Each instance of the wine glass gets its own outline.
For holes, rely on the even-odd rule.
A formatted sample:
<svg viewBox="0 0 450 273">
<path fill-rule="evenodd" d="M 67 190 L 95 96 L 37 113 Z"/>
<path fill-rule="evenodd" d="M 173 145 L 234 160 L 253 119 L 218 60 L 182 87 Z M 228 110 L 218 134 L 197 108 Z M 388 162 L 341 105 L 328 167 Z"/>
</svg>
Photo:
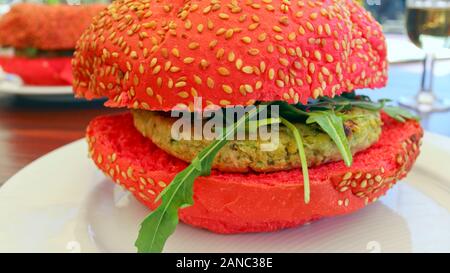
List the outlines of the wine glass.
<svg viewBox="0 0 450 273">
<path fill-rule="evenodd" d="M 414 44 L 425 51 L 426 56 L 423 62 L 423 72 L 421 84 L 421 88 L 418 93 L 414 98 L 400 98 L 401 105 L 421 113 L 445 112 L 450 110 L 450 102 L 439 99 L 433 92 L 433 72 L 435 60 L 435 53 L 443 49 L 450 48 L 450 0 L 407 0 L 407 7 L 406 26 L 409 38 Z"/>
</svg>

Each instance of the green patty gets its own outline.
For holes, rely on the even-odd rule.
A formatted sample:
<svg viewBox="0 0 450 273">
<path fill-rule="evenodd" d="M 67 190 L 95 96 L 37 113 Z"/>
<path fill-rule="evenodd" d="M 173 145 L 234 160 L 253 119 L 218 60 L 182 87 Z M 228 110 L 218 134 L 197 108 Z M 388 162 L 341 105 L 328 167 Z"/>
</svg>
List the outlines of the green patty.
<svg viewBox="0 0 450 273">
<path fill-rule="evenodd" d="M 42 50 L 34 48 L 28 48 L 24 49 L 15 49 L 15 56 L 21 57 L 32 58 L 39 58 L 64 57 L 72 57 L 74 51 L 72 50 Z"/>
<path fill-rule="evenodd" d="M 231 140 L 220 150 L 213 163 L 213 168 L 225 172 L 271 172 L 301 168 L 297 145 L 293 136 L 286 127 L 280 125 L 279 134 L 280 144 L 272 151 L 265 151 L 261 149 L 261 144 L 266 144 L 270 141 L 256 140 Z M 193 158 L 210 144 L 210 140 L 174 140 L 171 136 L 171 127 L 177 119 L 158 112 L 132 110 L 136 129 L 149 139 L 160 148 L 175 157 L 187 162 L 191 162 Z M 355 154 L 366 149 L 378 141 L 381 134 L 381 121 L 379 113 L 358 108 L 346 112 L 346 116 L 350 118 L 345 121 L 345 129 L 352 153 Z M 305 150 L 309 167 L 318 166 L 323 164 L 342 160 L 339 150 L 329 136 L 314 125 L 308 125 L 301 123 L 295 123 L 304 140 Z"/>
</svg>

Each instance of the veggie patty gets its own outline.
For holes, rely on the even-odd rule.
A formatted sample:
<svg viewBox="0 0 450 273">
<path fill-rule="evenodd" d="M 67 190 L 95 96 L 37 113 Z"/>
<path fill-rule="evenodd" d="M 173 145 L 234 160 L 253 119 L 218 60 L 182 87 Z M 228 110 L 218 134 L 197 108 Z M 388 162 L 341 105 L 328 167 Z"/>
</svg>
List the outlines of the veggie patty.
<svg viewBox="0 0 450 273">
<path fill-rule="evenodd" d="M 269 141 L 259 139 L 255 140 L 232 140 L 225 145 L 214 159 L 213 168 L 225 172 L 239 172 L 243 173 L 252 171 L 259 172 L 271 172 L 295 169 L 301 167 L 297 146 L 294 138 L 287 128 L 281 125 L 279 131 L 279 145 L 272 151 L 261 150 L 261 144 L 267 144 Z M 178 120 L 160 112 L 133 110 L 134 124 L 139 132 L 150 139 L 157 146 L 169 154 L 186 162 L 191 162 L 193 158 L 210 144 L 211 140 L 176 140 L 171 137 L 171 130 L 173 123 Z M 359 108 L 354 108 L 344 113 L 345 121 L 345 130 L 352 154 L 365 150 L 378 141 L 381 134 L 381 124 L 380 113 Z M 323 164 L 342 160 L 340 152 L 330 137 L 316 126 L 302 123 L 294 124 L 300 131 L 304 141 L 306 155 L 309 167 L 319 166 Z"/>
</svg>

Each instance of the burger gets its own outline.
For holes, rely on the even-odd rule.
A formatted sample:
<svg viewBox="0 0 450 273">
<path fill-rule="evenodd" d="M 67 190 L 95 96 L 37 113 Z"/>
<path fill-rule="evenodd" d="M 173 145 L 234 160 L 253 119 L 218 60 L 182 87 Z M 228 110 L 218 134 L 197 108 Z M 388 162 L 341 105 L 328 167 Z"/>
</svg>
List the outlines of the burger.
<svg viewBox="0 0 450 273">
<path fill-rule="evenodd" d="M 90 156 L 98 167 L 117 184 L 125 188 L 152 211 L 142 223 L 136 245 L 138 252 L 160 252 L 180 220 L 187 224 L 221 234 L 268 232 L 297 226 L 323 218 L 352 213 L 376 201 L 409 172 L 418 155 L 423 131 L 417 119 L 405 110 L 389 105 L 388 100 L 372 101 L 369 97 L 356 94 L 356 89 L 385 87 L 387 80 L 386 42 L 380 26 L 364 8 L 351 0 L 316 1 L 261 0 L 235 1 L 179 1 L 117 0 L 100 12 L 78 42 L 73 62 L 74 88 L 76 96 L 89 99 L 107 97 L 106 106 L 128 108 L 126 113 L 95 118 L 86 129 Z M 210 112 L 222 113 L 232 108 L 253 107 L 243 117 L 232 119 L 231 126 L 217 127 L 218 138 L 178 138 L 174 132 L 178 120 L 176 112 L 189 112 L 189 121 L 204 126 L 211 120 Z M 263 149 L 266 140 L 228 138 L 236 133 L 249 130 L 254 116 L 258 127 L 278 128 L 278 144 L 272 149 Z M 258 114 L 276 105 L 278 113 L 262 120 Z M 196 134 L 192 128 L 183 135 Z M 204 103 L 196 104 L 200 98 Z"/>
<path fill-rule="evenodd" d="M 4 53 L 0 54 L 0 66 L 5 72 L 18 75 L 26 85 L 60 86 L 72 84 L 71 61 L 76 42 L 83 32 L 89 25 L 93 17 L 106 6 L 101 4 L 79 6 L 61 5 L 50 5 L 27 3 L 13 5 L 9 12 L 0 17 L 0 51 Z"/>
</svg>

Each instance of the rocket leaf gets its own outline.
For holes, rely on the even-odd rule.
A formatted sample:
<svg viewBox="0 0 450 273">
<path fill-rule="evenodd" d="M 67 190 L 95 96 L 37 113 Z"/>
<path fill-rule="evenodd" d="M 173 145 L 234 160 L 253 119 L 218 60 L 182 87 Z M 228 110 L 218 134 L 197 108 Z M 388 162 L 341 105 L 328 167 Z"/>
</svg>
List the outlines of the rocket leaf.
<svg viewBox="0 0 450 273">
<path fill-rule="evenodd" d="M 320 126 L 323 131 L 326 132 L 333 141 L 337 146 L 342 156 L 344 161 L 347 166 L 351 166 L 353 162 L 353 159 L 348 140 L 345 134 L 344 126 L 342 117 L 336 115 L 334 111 L 318 111 L 309 113 L 309 117 L 307 120 L 307 124 L 316 123 Z"/>
<path fill-rule="evenodd" d="M 165 190 L 159 195 L 157 200 L 161 200 L 161 204 L 142 222 L 138 237 L 135 244 L 139 252 L 143 253 L 152 252 L 162 252 L 166 241 L 170 235 L 174 232 L 179 221 L 178 214 L 178 210 L 193 205 L 193 186 L 195 179 L 201 176 L 208 176 L 211 171 L 213 161 L 215 157 L 220 150 L 228 141 L 228 137 L 234 134 L 237 129 L 248 120 L 253 118 L 266 107 L 262 106 L 253 109 L 245 116 L 240 119 L 228 130 L 224 129 L 221 137 L 212 143 L 200 153 L 197 156 L 189 166 L 177 175 Z"/>
<path fill-rule="evenodd" d="M 310 201 L 310 186 L 309 173 L 307 160 L 302 137 L 297 127 L 284 118 L 281 118 L 281 120 L 282 124 L 286 126 L 292 133 L 294 135 L 299 153 L 301 163 L 304 185 L 304 201 L 307 205 Z"/>
</svg>

